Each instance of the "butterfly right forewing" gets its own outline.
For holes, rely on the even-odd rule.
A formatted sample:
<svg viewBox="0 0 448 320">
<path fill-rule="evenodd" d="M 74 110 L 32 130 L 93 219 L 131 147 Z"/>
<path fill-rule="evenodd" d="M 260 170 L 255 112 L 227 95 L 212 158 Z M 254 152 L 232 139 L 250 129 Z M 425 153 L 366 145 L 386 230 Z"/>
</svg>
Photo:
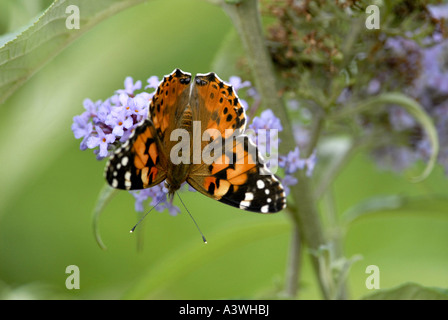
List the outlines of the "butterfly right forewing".
<svg viewBox="0 0 448 320">
<path fill-rule="evenodd" d="M 202 151 L 210 147 L 211 152 L 209 159 L 203 155 L 202 162 L 193 166 L 187 181 L 190 185 L 203 194 L 226 204 L 245 210 L 263 213 L 271 213 L 281 211 L 286 205 L 286 199 L 283 187 L 279 181 L 267 168 L 257 148 L 246 135 L 241 135 L 244 131 L 246 122 L 245 112 L 233 87 L 223 81 L 213 73 L 202 75 L 197 75 L 193 84 L 191 96 L 192 108 L 195 118 L 200 120 L 203 127 L 203 136 L 208 131 L 214 132 L 218 131 L 219 135 L 211 137 L 211 141 L 203 142 Z"/>
</svg>

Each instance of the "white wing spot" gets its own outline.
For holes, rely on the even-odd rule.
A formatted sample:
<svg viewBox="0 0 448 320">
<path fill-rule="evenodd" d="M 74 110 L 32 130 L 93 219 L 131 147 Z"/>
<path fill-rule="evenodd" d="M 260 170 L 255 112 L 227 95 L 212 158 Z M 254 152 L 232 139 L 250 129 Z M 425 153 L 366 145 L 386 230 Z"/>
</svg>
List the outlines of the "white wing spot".
<svg viewBox="0 0 448 320">
<path fill-rule="evenodd" d="M 113 179 L 112 183 L 112 187 L 116 188 L 118 185 L 118 181 L 115 179 Z"/>
<path fill-rule="evenodd" d="M 121 161 L 121 164 L 124 166 L 126 166 L 129 160 L 128 157 L 123 157 Z"/>
<path fill-rule="evenodd" d="M 268 205 L 264 205 L 266 206 L 261 207 L 261 212 L 264 213 L 268 213 L 269 207 Z"/>
<path fill-rule="evenodd" d="M 249 207 L 250 206 L 250 202 L 248 201 L 241 201 L 240 204 L 240 209 L 245 209 Z"/>
<path fill-rule="evenodd" d="M 245 199 L 243 200 L 247 201 L 250 201 L 254 199 L 254 197 L 253 193 L 249 192 L 245 193 Z"/>
<path fill-rule="evenodd" d="M 265 189 L 265 194 L 268 195 L 270 194 L 270 190 L 269 189 Z"/>
<path fill-rule="evenodd" d="M 263 189 L 265 186 L 265 184 L 262 180 L 258 180 L 257 182 L 257 186 L 259 189 Z"/>
</svg>

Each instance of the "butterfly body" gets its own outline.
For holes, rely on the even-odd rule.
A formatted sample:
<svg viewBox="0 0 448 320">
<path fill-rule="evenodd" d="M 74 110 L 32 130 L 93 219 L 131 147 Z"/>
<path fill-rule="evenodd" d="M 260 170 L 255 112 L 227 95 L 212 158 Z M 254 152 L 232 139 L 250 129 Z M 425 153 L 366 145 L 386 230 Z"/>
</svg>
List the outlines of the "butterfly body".
<svg viewBox="0 0 448 320">
<path fill-rule="evenodd" d="M 276 212 L 287 206 L 283 187 L 276 177 L 267 169 L 256 147 L 244 133 L 246 119 L 244 109 L 232 87 L 226 84 L 213 73 L 198 75 L 193 79 L 190 74 L 177 69 L 161 81 L 149 105 L 149 116 L 134 131 L 129 140 L 116 150 L 110 159 L 105 171 L 106 179 L 113 188 L 135 190 L 151 187 L 164 181 L 171 198 L 185 181 L 202 194 L 240 209 L 264 213 Z"/>
</svg>

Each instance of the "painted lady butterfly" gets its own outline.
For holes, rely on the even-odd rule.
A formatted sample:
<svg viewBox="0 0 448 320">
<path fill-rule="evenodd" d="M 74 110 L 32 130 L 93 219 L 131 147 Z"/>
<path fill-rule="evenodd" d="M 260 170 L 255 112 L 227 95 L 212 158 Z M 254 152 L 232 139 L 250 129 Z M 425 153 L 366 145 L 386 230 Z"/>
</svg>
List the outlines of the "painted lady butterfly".
<svg viewBox="0 0 448 320">
<path fill-rule="evenodd" d="M 269 171 L 256 147 L 244 133 L 246 121 L 245 112 L 232 86 L 225 83 L 214 73 L 196 75 L 193 82 L 190 74 L 177 69 L 161 81 L 149 106 L 149 116 L 134 131 L 128 141 L 115 150 L 107 165 L 105 174 L 107 182 L 114 188 L 129 190 L 149 188 L 164 181 L 171 198 L 185 180 L 196 190 L 207 196 L 229 205 L 246 210 L 263 213 L 275 213 L 286 207 L 286 200 L 283 187 L 277 178 Z M 182 129 L 191 136 L 199 136 L 199 154 L 195 148 L 194 143 L 188 143 L 183 150 L 177 148 L 178 141 L 172 137 L 176 129 Z M 201 157 L 207 149 L 209 153 L 209 161 Z M 173 155 L 180 157 L 187 161 L 173 161 Z M 205 130 L 219 134 L 209 134 L 204 142 Z M 184 152 L 192 149 L 193 153 L 185 156 Z M 206 127 L 197 129 L 196 123 Z"/>
</svg>

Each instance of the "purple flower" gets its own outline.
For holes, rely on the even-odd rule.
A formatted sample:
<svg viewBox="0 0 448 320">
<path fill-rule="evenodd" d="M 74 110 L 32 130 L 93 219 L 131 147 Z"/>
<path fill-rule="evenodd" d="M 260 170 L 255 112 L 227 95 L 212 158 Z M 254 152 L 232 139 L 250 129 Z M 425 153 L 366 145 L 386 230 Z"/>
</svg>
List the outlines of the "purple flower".
<svg viewBox="0 0 448 320">
<path fill-rule="evenodd" d="M 276 162 L 273 158 L 277 153 L 278 147 L 280 140 L 277 133 L 283 129 L 280 120 L 273 114 L 272 110 L 268 109 L 263 111 L 259 117 L 257 116 L 253 118 L 252 122 L 249 126 L 247 133 L 254 141 L 262 155 L 266 155 L 270 154 L 269 159 L 268 167 L 276 166 Z"/>
<path fill-rule="evenodd" d="M 157 205 L 163 201 L 166 201 L 167 195 L 166 191 L 161 184 L 160 184 L 153 187 L 137 191 L 129 191 L 134 196 L 136 200 L 135 205 L 135 210 L 139 212 L 143 212 L 144 208 L 143 203 L 149 199 L 151 199 L 150 205 L 153 206 Z M 155 210 L 164 211 L 158 205 Z"/>
<path fill-rule="evenodd" d="M 298 170 L 304 169 L 304 168 L 306 164 L 305 160 L 301 159 L 300 156 L 300 152 L 299 147 L 297 147 L 292 151 L 291 151 L 285 156 L 281 156 L 279 160 L 279 166 L 282 167 L 287 175 L 295 173 Z"/>
<path fill-rule="evenodd" d="M 416 120 L 407 112 L 402 108 L 398 106 L 394 105 L 389 108 L 389 120 L 396 131 L 401 131 L 409 129 L 415 126 L 416 124 Z"/>
<path fill-rule="evenodd" d="M 89 118 L 84 112 L 82 115 L 76 116 L 73 119 L 73 123 L 71 127 L 72 130 L 76 139 L 78 139 L 83 138 L 83 139 L 80 145 L 80 149 L 83 150 L 87 149 L 86 141 L 88 137 L 89 137 L 93 130 L 93 126 L 91 122 L 88 122 Z"/>
<path fill-rule="evenodd" d="M 140 117 L 146 117 L 148 112 L 148 103 L 150 99 L 150 95 L 146 93 L 143 93 L 136 96 L 130 100 L 128 105 L 130 110 L 133 115 Z"/>
<path fill-rule="evenodd" d="M 110 100 L 106 100 L 105 102 L 100 104 L 97 109 L 96 115 L 94 116 L 93 117 L 93 122 L 95 125 L 103 123 L 105 123 L 109 114 L 111 113 L 111 107 Z"/>
<path fill-rule="evenodd" d="M 314 170 L 316 164 L 317 156 L 315 150 L 308 159 L 300 159 L 300 151 L 298 145 L 294 150 L 290 151 L 286 156 L 281 156 L 279 160 L 279 167 L 283 168 L 285 172 L 285 176 L 282 180 L 282 183 L 285 189 L 285 193 L 289 195 L 289 186 L 295 185 L 299 181 L 292 175 L 298 170 L 302 170 L 307 169 L 306 174 L 309 178 L 311 176 Z"/>
<path fill-rule="evenodd" d="M 115 107 L 111 109 L 111 111 L 106 118 L 105 124 L 113 128 L 112 132 L 115 136 L 119 137 L 123 136 L 125 128 L 126 129 L 130 129 L 133 125 L 133 119 L 127 114 L 127 110 L 125 108 L 121 107 Z"/>
<path fill-rule="evenodd" d="M 290 189 L 289 187 L 297 184 L 298 182 L 297 178 L 291 175 L 285 175 L 285 176 L 281 181 L 285 191 L 286 196 L 289 195 L 290 191 Z"/>
<path fill-rule="evenodd" d="M 240 89 L 248 87 L 251 87 L 251 82 L 249 81 L 245 81 L 243 82 L 240 77 L 236 76 L 231 76 L 229 79 L 229 84 L 233 86 L 233 88 L 237 91 Z"/>
<path fill-rule="evenodd" d="M 88 116 L 96 114 L 99 106 L 103 103 L 101 100 L 94 102 L 88 98 L 83 101 L 83 105 L 86 111 Z"/>
<path fill-rule="evenodd" d="M 143 212 L 145 210 L 144 208 L 144 204 L 143 204 L 152 194 L 152 188 L 149 188 L 145 189 L 137 191 L 130 191 L 130 193 L 134 196 L 135 200 L 135 211 L 139 212 Z"/>
<path fill-rule="evenodd" d="M 448 19 L 448 4 L 444 3 L 446 4 L 438 5 L 428 5 L 427 7 L 433 18 L 438 19 L 438 20 L 444 18 L 444 19 Z"/>
<path fill-rule="evenodd" d="M 280 120 L 276 117 L 271 109 L 266 109 L 261 113 L 259 117 L 258 116 L 254 117 L 253 121 L 249 127 L 255 131 L 259 130 L 260 129 L 270 130 L 275 129 L 279 131 L 283 130 Z"/>
<path fill-rule="evenodd" d="M 146 88 L 144 89 L 151 88 L 157 89 L 157 86 L 158 88 L 160 82 L 158 77 L 156 76 L 151 76 L 147 81 L 148 85 L 144 87 Z"/>
<path fill-rule="evenodd" d="M 114 134 L 105 134 L 101 128 L 97 126 L 96 129 L 97 132 L 97 136 L 91 136 L 87 139 L 86 143 L 87 147 L 91 149 L 95 148 L 99 145 L 99 151 L 98 155 L 100 159 L 107 157 L 108 155 L 108 150 L 109 144 L 113 143 L 114 142 L 116 138 Z"/>
<path fill-rule="evenodd" d="M 144 202 L 151 200 L 150 206 L 156 206 L 155 209 L 160 212 L 162 212 L 166 209 L 168 210 L 169 214 L 174 216 L 180 213 L 180 209 L 172 203 L 172 199 L 168 201 L 167 193 L 168 191 L 163 184 L 160 184 L 149 188 L 137 191 L 129 191 L 134 197 L 136 201 L 135 204 L 135 210 L 139 212 L 144 212 Z"/>
<path fill-rule="evenodd" d="M 309 158 L 305 159 L 305 165 L 307 169 L 306 175 L 310 178 L 313 172 L 317 161 L 316 150 L 314 150 L 314 151 L 310 156 Z"/>
<path fill-rule="evenodd" d="M 169 200 L 171 201 L 167 201 L 162 204 L 162 210 L 160 211 L 163 211 L 163 209 L 167 209 L 169 213 L 171 216 L 175 216 L 180 213 L 180 209 L 172 203 L 173 201 L 173 199 Z"/>
<path fill-rule="evenodd" d="M 142 86 L 140 82 L 133 83 L 132 78 L 128 78 L 125 82 L 126 90 L 117 90 L 120 94 L 115 94 L 104 101 L 98 100 L 96 103 L 89 99 L 85 99 L 83 103 L 86 111 L 82 114 L 73 118 L 72 130 L 76 139 L 83 138 L 80 146 L 82 150 L 88 149 L 93 149 L 98 159 L 102 159 L 108 156 L 108 151 L 114 147 L 111 145 L 116 143 L 117 137 L 122 142 L 126 141 L 130 135 L 132 131 L 143 118 L 147 117 L 148 111 L 148 103 L 153 95 L 145 92 L 139 93 L 132 97 L 128 94 Z M 99 150 L 95 149 L 99 146 Z"/>
<path fill-rule="evenodd" d="M 134 83 L 132 77 L 126 77 L 124 84 L 125 89 L 123 91 L 122 89 L 115 91 L 119 94 L 123 93 L 133 96 L 135 90 L 140 90 L 142 86 L 142 82 L 139 80 Z"/>
</svg>

